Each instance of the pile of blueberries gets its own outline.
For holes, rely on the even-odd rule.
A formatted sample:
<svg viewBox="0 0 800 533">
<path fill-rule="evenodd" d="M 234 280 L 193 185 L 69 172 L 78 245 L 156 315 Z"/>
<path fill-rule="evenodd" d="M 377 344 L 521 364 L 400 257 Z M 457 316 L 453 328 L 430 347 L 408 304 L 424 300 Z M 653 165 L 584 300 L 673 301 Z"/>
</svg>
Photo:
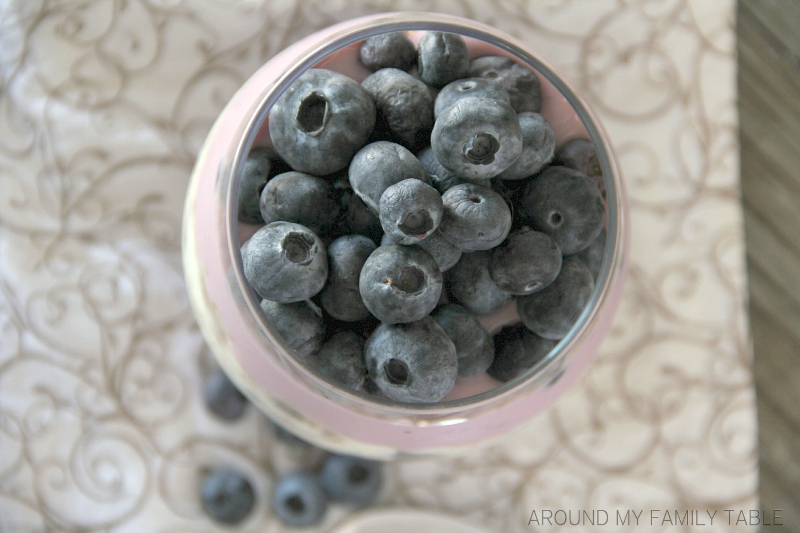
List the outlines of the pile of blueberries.
<svg viewBox="0 0 800 533">
<path fill-rule="evenodd" d="M 455 33 L 426 32 L 416 48 L 404 33 L 387 33 L 365 40 L 360 49 L 361 62 L 372 72 L 361 84 L 343 74 L 320 68 L 306 70 L 280 97 L 269 113 L 269 132 L 274 148 L 253 148 L 244 164 L 237 211 L 241 222 L 264 225 L 241 247 L 245 278 L 263 300 L 261 306 L 268 320 L 303 361 L 345 387 L 397 402 L 430 403 L 445 399 L 459 378 L 487 373 L 503 383 L 518 377 L 548 354 L 569 331 L 588 303 L 601 266 L 606 241 L 603 175 L 592 142 L 574 139 L 555 154 L 555 133 L 541 114 L 539 80 L 531 70 L 506 57 L 486 56 L 469 60 L 465 39 Z M 492 313 L 515 299 L 521 323 L 506 327 L 493 337 L 481 326 L 476 316 Z"/>
<path fill-rule="evenodd" d="M 272 509 L 276 516 L 287 525 L 295 527 L 311 526 L 321 521 L 325 514 L 329 500 L 357 507 L 362 507 L 371 504 L 376 498 L 382 483 L 382 472 L 380 463 L 346 455 L 328 454 L 318 471 L 298 470 L 290 472 L 280 478 L 275 485 L 271 500 Z M 256 502 L 255 490 L 248 476 L 230 465 L 216 468 L 203 468 L 200 490 L 200 498 L 203 509 L 212 519 L 221 524 L 234 525 L 241 523 L 251 514 Z M 243 415 L 248 405 L 248 401 L 221 370 L 211 375 L 204 385 L 204 401 L 209 410 L 217 417 L 227 421 L 236 420 Z M 276 435 L 294 445 L 304 443 L 275 424 Z"/>
</svg>

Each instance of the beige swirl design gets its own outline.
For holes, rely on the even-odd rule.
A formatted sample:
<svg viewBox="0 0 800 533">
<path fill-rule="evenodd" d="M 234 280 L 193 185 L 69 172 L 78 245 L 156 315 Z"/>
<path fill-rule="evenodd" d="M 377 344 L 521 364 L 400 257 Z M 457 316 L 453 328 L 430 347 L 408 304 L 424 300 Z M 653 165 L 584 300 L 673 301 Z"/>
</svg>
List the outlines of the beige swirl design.
<svg viewBox="0 0 800 533">
<path fill-rule="evenodd" d="M 198 506 L 196 484 L 204 468 L 231 463 L 250 473 L 260 501 L 241 531 L 284 531 L 266 504 L 276 477 L 296 467 L 319 465 L 320 451 L 283 438 L 252 408 L 242 420 L 224 424 L 205 410 L 200 399 L 202 381 L 214 367 L 189 310 L 180 259 L 181 210 L 191 168 L 209 128 L 231 95 L 261 64 L 288 45 L 318 29 L 360 15 L 393 10 L 441 11 L 476 19 L 517 35 L 563 73 L 597 110 L 617 152 L 631 200 L 631 271 L 618 315 L 598 357 L 584 378 L 551 409 L 508 436 L 453 458 L 408 457 L 389 464 L 381 502 L 447 510 L 497 531 L 570 531 L 569 527 L 527 525 L 532 509 L 756 509 L 756 426 L 745 303 L 744 253 L 738 197 L 738 152 L 734 81 L 734 1 L 676 0 L 379 0 L 375 1 L 155 0 L 60 2 L 11 0 L 0 12 L 0 335 L 0 531 L 129 531 L 143 524 L 152 531 L 218 532 Z M 324 530 L 348 511 L 336 505 L 319 530 Z M 586 526 L 583 531 L 625 531 L 611 526 Z M 723 526 L 719 531 L 745 531 L 747 527 Z"/>
</svg>

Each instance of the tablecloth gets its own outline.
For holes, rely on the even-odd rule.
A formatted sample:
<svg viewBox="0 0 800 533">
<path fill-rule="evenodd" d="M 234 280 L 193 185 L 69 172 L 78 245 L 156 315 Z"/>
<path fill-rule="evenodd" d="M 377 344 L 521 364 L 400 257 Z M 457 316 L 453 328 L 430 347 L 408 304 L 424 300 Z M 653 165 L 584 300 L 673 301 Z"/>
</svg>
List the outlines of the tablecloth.
<svg viewBox="0 0 800 533">
<path fill-rule="evenodd" d="M 285 531 L 268 506 L 272 486 L 281 473 L 320 461 L 320 451 L 277 438 L 270 424 L 252 408 L 241 420 L 226 424 L 208 413 L 200 397 L 203 378 L 215 368 L 190 311 L 181 269 L 180 236 L 183 199 L 197 151 L 215 118 L 235 90 L 267 59 L 299 38 L 338 21 L 381 11 L 418 10 L 452 13 L 488 23 L 521 38 L 563 74 L 597 110 L 619 158 L 631 203 L 631 268 L 622 304 L 610 333 L 586 376 L 549 410 L 495 444 L 452 458 L 405 458 L 387 464 L 379 504 L 442 510 L 497 532 L 548 531 L 750 531 L 757 522 L 757 432 L 747 323 L 743 233 L 739 192 L 733 0 L 231 0 L 12 0 L 0 3 L 0 509 L 0 531 L 140 532 Z M 257 507 L 244 523 L 232 529 L 215 524 L 202 512 L 197 495 L 198 466 L 230 464 L 249 472 L 257 492 Z M 541 521 L 558 510 L 587 511 L 610 519 L 560 525 Z M 353 510 L 336 503 L 315 531 L 325 531 Z M 641 511 L 639 528 L 614 519 Z"/>
</svg>

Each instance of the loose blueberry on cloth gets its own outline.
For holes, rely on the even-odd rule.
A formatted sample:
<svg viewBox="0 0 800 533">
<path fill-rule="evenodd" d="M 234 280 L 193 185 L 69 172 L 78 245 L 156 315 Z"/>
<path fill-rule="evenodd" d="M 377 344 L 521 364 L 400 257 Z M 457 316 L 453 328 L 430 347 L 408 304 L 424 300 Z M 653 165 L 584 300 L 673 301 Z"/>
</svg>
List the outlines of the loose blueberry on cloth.
<svg viewBox="0 0 800 533">
<path fill-rule="evenodd" d="M 382 481 L 382 472 L 380 463 L 353 456 L 341 455 L 331 455 L 325 462 L 320 473 L 320 480 L 323 488 L 331 499 L 359 506 L 370 505 L 377 497 Z"/>
<path fill-rule="evenodd" d="M 304 527 L 313 525 L 319 522 L 324 515 L 327 508 L 327 498 L 318 477 L 302 472 L 294 472 L 281 478 L 275 486 L 272 501 L 272 507 L 277 516 L 285 523 L 293 527 Z"/>
<path fill-rule="evenodd" d="M 235 525 L 243 521 L 251 512 L 255 504 L 255 492 L 251 483 L 245 475 L 232 467 L 221 467 L 206 474 L 202 480 L 200 490 L 202 507 L 211 518 L 222 524 Z"/>
</svg>

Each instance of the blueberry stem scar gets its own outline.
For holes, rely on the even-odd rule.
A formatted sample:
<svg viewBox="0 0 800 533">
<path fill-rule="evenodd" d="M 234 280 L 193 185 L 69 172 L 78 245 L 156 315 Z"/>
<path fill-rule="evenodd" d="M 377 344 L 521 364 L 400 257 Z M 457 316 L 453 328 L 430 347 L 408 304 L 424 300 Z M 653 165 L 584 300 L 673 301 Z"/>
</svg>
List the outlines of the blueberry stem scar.
<svg viewBox="0 0 800 533">
<path fill-rule="evenodd" d="M 328 103 L 324 96 L 316 92 L 311 94 L 302 101 L 297 113 L 296 121 L 300 129 L 304 132 L 310 135 L 317 135 L 324 129 L 328 116 Z"/>
<path fill-rule="evenodd" d="M 312 260 L 314 255 L 309 244 L 301 234 L 291 233 L 284 238 L 281 244 L 285 254 L 286 259 L 293 263 L 301 265 L 308 265 Z"/>
<path fill-rule="evenodd" d="M 471 139 L 467 143 L 464 148 L 466 157 L 474 164 L 491 164 L 494 160 L 494 156 L 500 148 L 500 144 L 495 137 L 488 133 L 478 133 Z"/>
<path fill-rule="evenodd" d="M 410 376 L 408 368 L 404 362 L 395 358 L 391 358 L 384 364 L 383 369 L 388 380 L 392 383 L 398 385 L 408 385 L 410 380 Z"/>
</svg>

